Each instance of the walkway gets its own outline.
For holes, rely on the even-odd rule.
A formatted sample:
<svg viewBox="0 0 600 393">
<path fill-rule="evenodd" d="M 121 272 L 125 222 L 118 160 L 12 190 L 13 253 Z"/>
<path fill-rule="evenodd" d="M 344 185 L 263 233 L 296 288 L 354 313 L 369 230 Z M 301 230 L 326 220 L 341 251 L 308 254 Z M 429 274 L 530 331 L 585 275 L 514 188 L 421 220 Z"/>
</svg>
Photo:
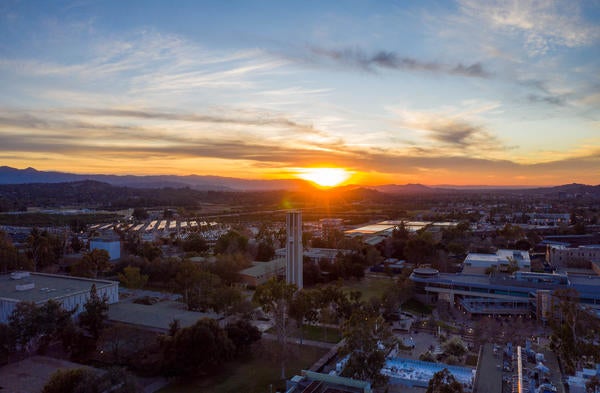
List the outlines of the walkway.
<svg viewBox="0 0 600 393">
<path fill-rule="evenodd" d="M 337 344 L 311 340 L 303 339 L 301 344 L 300 342 L 300 338 L 294 337 L 288 337 L 286 342 L 301 345 L 305 345 L 329 349 L 333 348 Z M 262 338 L 270 340 L 277 340 L 277 336 L 275 334 L 267 333 L 263 333 Z"/>
</svg>

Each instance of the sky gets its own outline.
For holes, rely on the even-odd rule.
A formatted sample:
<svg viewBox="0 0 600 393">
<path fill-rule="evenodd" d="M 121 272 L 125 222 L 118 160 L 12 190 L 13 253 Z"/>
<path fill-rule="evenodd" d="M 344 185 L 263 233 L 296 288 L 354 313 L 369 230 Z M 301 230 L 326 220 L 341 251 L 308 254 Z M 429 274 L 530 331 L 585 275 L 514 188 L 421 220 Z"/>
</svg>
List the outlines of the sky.
<svg viewBox="0 0 600 393">
<path fill-rule="evenodd" d="M 291 178 L 311 167 L 343 168 L 351 175 L 345 182 L 358 184 L 497 185 L 553 185 L 573 183 L 600 184 L 600 0 L 550 0 L 528 1 L 501 0 L 409 1 L 85 1 L 5 1 L 0 2 L 0 165 L 80 173 L 210 175 L 260 179 Z"/>
</svg>

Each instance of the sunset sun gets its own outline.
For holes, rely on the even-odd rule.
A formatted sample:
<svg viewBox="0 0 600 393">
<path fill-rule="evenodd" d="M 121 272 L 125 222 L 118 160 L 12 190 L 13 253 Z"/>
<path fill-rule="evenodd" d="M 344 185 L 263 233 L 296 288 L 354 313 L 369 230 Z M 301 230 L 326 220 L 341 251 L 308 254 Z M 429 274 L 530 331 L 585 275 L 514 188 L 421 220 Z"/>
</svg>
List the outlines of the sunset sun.
<svg viewBox="0 0 600 393">
<path fill-rule="evenodd" d="M 298 170 L 297 176 L 302 179 L 310 181 L 322 187 L 333 187 L 338 185 L 347 180 L 351 176 L 350 172 L 342 168 L 303 168 Z"/>
</svg>

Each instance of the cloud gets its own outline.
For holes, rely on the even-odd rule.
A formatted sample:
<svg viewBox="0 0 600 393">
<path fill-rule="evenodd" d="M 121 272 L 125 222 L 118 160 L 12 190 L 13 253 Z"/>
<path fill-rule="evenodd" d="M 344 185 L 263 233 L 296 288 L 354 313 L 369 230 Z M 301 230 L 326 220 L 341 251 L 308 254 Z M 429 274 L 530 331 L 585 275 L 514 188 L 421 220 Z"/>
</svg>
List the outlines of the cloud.
<svg viewBox="0 0 600 393">
<path fill-rule="evenodd" d="M 589 45 L 597 41 L 600 36 L 600 27 L 583 19 L 578 0 L 539 0 L 533 1 L 507 0 L 492 0 L 488 1 L 470 0 L 459 0 L 459 6 L 462 13 L 484 25 L 512 34 L 518 34 L 522 37 L 524 46 L 532 56 L 544 55 L 554 47 L 559 46 L 573 48 Z"/>
<path fill-rule="evenodd" d="M 543 102 L 541 103 L 546 103 L 558 106 L 565 106 L 566 104 L 566 100 L 564 96 L 554 96 L 548 95 L 544 96 L 535 94 L 531 94 L 527 97 L 530 102 L 536 103 Z"/>
<path fill-rule="evenodd" d="M 220 115 L 159 111 L 140 109 L 91 108 L 75 108 L 61 111 L 67 114 L 74 114 L 87 116 L 100 117 L 151 119 L 179 121 L 198 123 L 229 124 L 238 125 L 261 126 L 271 126 L 291 128 L 305 132 L 324 135 L 324 133 L 316 129 L 311 125 L 303 124 L 275 114 L 265 111 L 261 112 L 248 110 L 244 111 L 235 111 L 231 116 Z"/>
<path fill-rule="evenodd" d="M 479 114 L 495 109 L 498 105 L 493 103 L 463 108 L 449 108 L 437 111 L 420 111 L 401 109 L 390 109 L 398 116 L 400 126 L 409 129 L 424 133 L 427 140 L 434 143 L 433 147 L 446 150 L 448 153 L 465 155 L 483 152 L 502 151 L 508 148 L 489 130 L 477 120 Z"/>
<path fill-rule="evenodd" d="M 480 184 L 490 173 L 498 177 L 497 183 L 508 184 L 516 173 L 530 178 L 533 184 L 559 182 L 558 178 L 585 181 L 572 175 L 589 173 L 590 182 L 600 163 L 600 151 L 591 149 L 564 155 L 554 161 L 531 163 L 521 163 L 505 159 L 495 159 L 489 154 L 471 154 L 476 149 L 493 148 L 488 145 L 498 143 L 483 127 L 467 121 L 451 120 L 447 113 L 445 121 L 440 123 L 422 122 L 422 126 L 428 125 L 426 132 L 433 144 L 421 144 L 411 148 L 375 148 L 347 146 L 341 141 L 335 144 L 290 143 L 244 135 L 223 137 L 217 133 L 197 133 L 189 135 L 133 126 L 116 127 L 88 122 L 74 121 L 70 126 L 68 120 L 41 122 L 33 116 L 22 116 L 11 123 L 1 116 L 0 134 L 1 158 L 20 156 L 28 157 L 34 167 L 37 157 L 59 157 L 78 162 L 85 168 L 101 168 L 109 162 L 122 168 L 151 166 L 161 162 L 212 159 L 228 160 L 232 166 L 242 162 L 246 168 L 271 168 L 302 167 L 316 164 L 329 163 L 357 171 L 411 175 L 417 182 L 419 174 L 429 173 L 428 183 L 468 182 L 474 178 Z M 487 138 L 491 138 L 487 146 L 477 146 Z M 206 173 L 202 166 L 197 166 L 196 173 Z M 87 127 L 76 130 L 68 127 Z M 427 120 L 436 116 L 430 113 Z M 12 129 L 18 124 L 20 129 Z"/>
<path fill-rule="evenodd" d="M 425 72 L 440 74 L 458 75 L 468 77 L 487 78 L 491 76 L 491 73 L 484 69 L 483 65 L 478 62 L 466 65 L 461 63 L 454 65 L 450 65 L 437 62 L 425 62 L 409 57 L 401 56 L 394 52 L 388 51 L 380 51 L 370 55 L 358 48 L 350 49 L 326 49 L 318 47 L 310 47 L 310 53 L 318 58 L 334 62 L 335 65 L 370 72 L 375 72 L 384 69 Z"/>
</svg>

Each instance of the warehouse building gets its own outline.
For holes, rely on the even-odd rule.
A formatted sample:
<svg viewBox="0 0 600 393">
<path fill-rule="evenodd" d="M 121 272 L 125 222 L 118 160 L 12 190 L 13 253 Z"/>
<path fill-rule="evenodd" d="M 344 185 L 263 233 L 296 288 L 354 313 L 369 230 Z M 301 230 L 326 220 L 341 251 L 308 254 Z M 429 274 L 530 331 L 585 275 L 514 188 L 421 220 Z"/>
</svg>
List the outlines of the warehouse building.
<svg viewBox="0 0 600 393">
<path fill-rule="evenodd" d="M 107 296 L 109 304 L 117 303 L 119 298 L 118 291 L 118 282 L 98 279 L 91 279 L 49 274 L 24 272 L 16 272 L 0 276 L 0 323 L 7 323 L 9 318 L 17 304 L 24 301 L 33 302 L 39 306 L 50 300 L 54 300 L 60 303 L 67 310 L 77 309 L 76 314 L 82 311 L 85 303 L 90 295 L 91 286 L 95 284 L 99 296 Z"/>
</svg>

